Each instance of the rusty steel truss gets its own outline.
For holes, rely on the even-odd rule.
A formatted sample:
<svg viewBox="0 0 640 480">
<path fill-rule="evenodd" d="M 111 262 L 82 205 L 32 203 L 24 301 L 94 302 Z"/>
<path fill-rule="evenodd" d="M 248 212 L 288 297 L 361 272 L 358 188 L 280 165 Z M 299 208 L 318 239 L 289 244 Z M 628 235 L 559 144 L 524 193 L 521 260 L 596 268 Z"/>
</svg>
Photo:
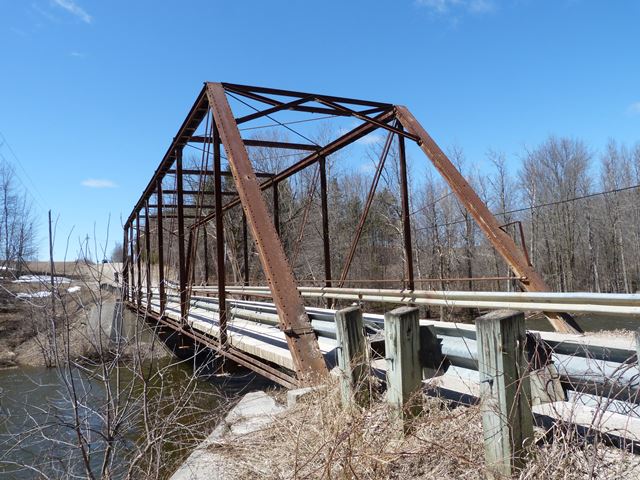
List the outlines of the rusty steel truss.
<svg viewBox="0 0 640 480">
<path fill-rule="evenodd" d="M 139 200 L 124 225 L 124 263 L 123 278 L 127 305 L 146 312 L 185 335 L 203 342 L 218 352 L 283 384 L 291 385 L 328 372 L 305 309 L 303 300 L 280 237 L 278 186 L 294 175 L 312 166 L 317 166 L 320 188 L 325 285 L 341 287 L 345 281 L 393 140 L 397 138 L 400 183 L 402 231 L 406 289 L 413 290 L 416 283 L 414 276 L 405 142 L 416 142 L 445 180 L 459 201 L 470 213 L 493 246 L 509 266 L 524 292 L 549 292 L 549 287 L 530 263 L 525 250 L 521 249 L 503 228 L 459 171 L 406 107 L 386 103 L 318 94 L 242 85 L 207 82 L 204 86 Z M 279 372 L 265 362 L 238 351 L 227 340 L 227 320 L 223 213 L 237 206 L 242 206 L 244 247 L 244 285 L 249 283 L 248 234 L 253 238 L 296 369 L 295 378 Z M 333 279 L 332 274 L 327 195 L 326 158 L 377 130 L 384 130 L 387 136 L 365 205 L 339 278 Z M 358 126 L 322 146 L 313 142 L 298 143 L 243 138 L 238 126 L 285 111 L 336 117 L 350 117 L 360 122 Z M 190 330 L 186 322 L 193 285 L 195 256 L 199 235 L 212 221 L 216 240 L 216 281 L 219 304 L 219 338 L 207 338 Z M 169 281 L 165 276 L 166 248 L 166 229 L 163 225 L 168 219 L 177 220 L 177 250 L 179 270 L 175 288 L 179 293 L 182 322 L 177 324 L 163 317 Z M 246 147 L 264 147 L 302 152 L 305 156 L 278 173 L 256 172 Z M 212 168 L 183 169 L 183 151 L 186 145 L 194 145 L 214 158 Z M 580 329 L 571 317 L 554 313 L 546 313 L 556 331 L 575 332 Z M 262 106 L 243 116 L 234 116 L 228 96 Z M 150 307 L 151 297 L 157 289 L 161 312 L 152 313 Z M 152 282 L 151 257 L 157 257 L 158 282 Z M 197 188 L 185 189 L 184 177 L 198 177 Z M 272 189 L 273 213 L 269 212 L 264 192 Z M 235 190 L 223 191 L 223 180 L 233 179 Z M 209 261 L 205 243 L 205 284 L 209 281 Z M 156 226 L 155 249 L 152 245 L 150 223 L 153 219 Z M 162 181 L 167 177 L 174 178 L 174 188 L 166 188 Z M 222 170 L 222 150 L 224 150 L 229 171 Z M 185 201 L 185 197 L 195 196 L 199 199 L 197 203 Z M 195 133 L 204 126 L 204 135 Z"/>
</svg>

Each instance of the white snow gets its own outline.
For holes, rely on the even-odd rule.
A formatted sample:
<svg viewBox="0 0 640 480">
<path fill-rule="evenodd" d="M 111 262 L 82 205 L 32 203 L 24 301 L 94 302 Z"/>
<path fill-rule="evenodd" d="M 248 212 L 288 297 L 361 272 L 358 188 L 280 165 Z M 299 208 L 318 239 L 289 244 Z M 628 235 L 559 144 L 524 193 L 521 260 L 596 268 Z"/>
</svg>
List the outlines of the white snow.
<svg viewBox="0 0 640 480">
<path fill-rule="evenodd" d="M 71 293 L 75 293 L 80 291 L 81 289 L 81 287 L 79 286 L 74 286 L 67 289 L 67 292 Z"/>
<path fill-rule="evenodd" d="M 27 293 L 17 293 L 16 297 L 19 298 L 41 298 L 48 297 L 52 294 L 51 293 L 50 291 L 37 291 L 39 292 Z"/>
<path fill-rule="evenodd" d="M 44 283 L 49 284 L 51 280 L 51 276 L 39 275 L 21 275 L 17 280 L 13 280 L 12 284 L 13 283 Z M 54 277 L 54 282 L 58 284 L 65 283 L 70 283 L 71 280 L 65 277 Z"/>
</svg>

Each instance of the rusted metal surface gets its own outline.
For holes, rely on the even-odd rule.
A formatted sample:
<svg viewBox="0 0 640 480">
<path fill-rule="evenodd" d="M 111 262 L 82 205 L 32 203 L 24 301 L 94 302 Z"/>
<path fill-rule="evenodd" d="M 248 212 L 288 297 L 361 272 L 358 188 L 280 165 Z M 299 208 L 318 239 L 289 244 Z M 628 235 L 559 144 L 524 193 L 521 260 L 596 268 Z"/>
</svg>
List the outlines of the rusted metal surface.
<svg viewBox="0 0 640 480">
<path fill-rule="evenodd" d="M 400 135 L 398 137 L 399 146 L 398 144 L 400 186 L 402 213 L 402 220 L 405 266 L 405 272 L 407 280 L 406 287 L 412 291 L 415 287 L 413 265 L 413 255 L 411 235 L 410 208 L 409 202 L 408 181 L 405 144 L 404 136 Z"/>
<path fill-rule="evenodd" d="M 327 375 L 327 368 L 305 310 L 302 298 L 298 292 L 292 270 L 288 263 L 278 235 L 269 218 L 267 207 L 262 196 L 260 186 L 248 156 L 223 88 L 222 84 L 208 83 L 207 94 L 216 125 L 226 152 L 229 163 L 249 226 L 256 243 L 263 268 L 273 295 L 280 319 L 298 374 L 304 378 Z"/>
<path fill-rule="evenodd" d="M 160 313 L 163 314 L 166 306 L 165 278 L 164 263 L 164 244 L 163 207 L 162 178 L 159 178 L 156 183 L 157 210 L 156 221 L 158 249 L 158 283 L 160 307 Z"/>
<path fill-rule="evenodd" d="M 325 286 L 332 287 L 331 251 L 330 248 L 329 225 L 328 202 L 327 180 L 326 173 L 326 159 L 322 156 L 319 161 L 320 183 L 321 205 L 322 227 L 323 252 L 324 262 Z"/>
<path fill-rule="evenodd" d="M 273 195 L 272 199 L 273 207 L 273 221 L 277 235 L 280 236 L 280 223 L 279 192 L 279 183 L 274 181 L 272 188 L 272 195 Z"/>
<path fill-rule="evenodd" d="M 123 229 L 122 258 L 122 285 L 123 297 L 125 301 L 130 301 L 129 282 L 129 266 L 128 243 L 128 237 L 129 225 L 125 224 Z"/>
<path fill-rule="evenodd" d="M 151 263 L 151 239 L 149 219 L 149 213 L 148 202 L 147 200 L 145 210 L 145 225 L 144 229 L 145 233 L 145 265 L 146 287 L 146 305 L 148 309 L 151 303 L 152 291 Z"/>
<path fill-rule="evenodd" d="M 130 285 L 130 299 L 133 303 L 135 300 L 135 287 L 136 283 L 135 276 L 135 271 L 134 267 L 136 258 L 134 252 L 134 224 L 130 220 L 129 225 L 129 263 L 130 273 L 129 277 Z"/>
<path fill-rule="evenodd" d="M 203 241 L 204 271 L 204 280 L 205 284 L 209 283 L 209 263 L 208 240 L 206 224 L 202 226 L 203 237 Z"/>
<path fill-rule="evenodd" d="M 531 292 L 548 292 L 550 289 L 539 273 L 529 265 L 525 256 L 518 248 L 509 235 L 502 230 L 497 220 L 466 180 L 440 148 L 406 107 L 396 106 L 396 116 L 405 129 L 419 138 L 419 145 L 448 184 L 460 202 L 474 218 L 476 222 L 491 243 L 504 259 L 517 276 L 526 277 L 521 283 L 524 289 Z M 563 318 L 557 314 L 547 314 L 549 321 L 557 331 L 567 333 L 580 333 L 581 329 L 572 318 Z"/>
<path fill-rule="evenodd" d="M 242 226 L 243 248 L 243 285 L 249 285 L 250 274 L 249 257 L 249 253 L 248 234 L 246 216 L 243 211 L 242 218 Z"/>
<path fill-rule="evenodd" d="M 141 252 L 140 229 L 140 212 L 138 212 L 136 216 L 136 254 L 137 276 L 137 283 L 136 300 L 138 307 L 141 307 L 142 295 L 142 280 L 141 257 Z"/>
<path fill-rule="evenodd" d="M 183 191 L 182 160 L 182 148 L 176 151 L 176 178 L 177 200 L 178 244 L 179 268 L 179 283 L 181 316 L 184 322 L 188 310 L 187 299 L 188 295 L 187 288 L 187 274 L 188 276 L 185 254 L 185 240 L 184 213 L 183 208 L 184 204 Z"/>
<path fill-rule="evenodd" d="M 226 279 L 225 256 L 224 227 L 224 221 L 222 211 L 222 197 L 221 193 L 222 189 L 221 174 L 221 144 L 218 127 L 213 124 L 213 139 L 214 171 L 215 215 L 217 270 L 219 309 L 219 320 L 220 342 L 222 346 L 226 348 L 228 340 L 227 335 L 227 316 L 226 293 L 225 285 Z"/>
</svg>

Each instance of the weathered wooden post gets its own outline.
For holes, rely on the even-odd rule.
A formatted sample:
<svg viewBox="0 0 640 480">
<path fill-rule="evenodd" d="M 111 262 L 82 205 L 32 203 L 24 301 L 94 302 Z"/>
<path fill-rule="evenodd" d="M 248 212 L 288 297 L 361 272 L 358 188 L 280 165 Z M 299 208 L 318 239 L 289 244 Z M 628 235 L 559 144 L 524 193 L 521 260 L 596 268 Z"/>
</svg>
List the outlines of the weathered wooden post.
<svg viewBox="0 0 640 480">
<path fill-rule="evenodd" d="M 636 352 L 637 356 L 636 363 L 640 364 L 640 328 L 635 331 L 635 336 Z"/>
<path fill-rule="evenodd" d="M 495 311 L 476 319 L 482 420 L 486 463 L 492 478 L 509 477 L 524 466 L 526 449 L 533 438 L 533 420 L 530 402 L 530 386 L 527 361 L 525 352 L 526 336 L 523 313 L 508 311 Z"/>
<path fill-rule="evenodd" d="M 403 429 L 406 433 L 407 427 L 405 421 L 419 414 L 420 406 L 415 402 L 417 392 L 421 389 L 422 371 L 420 359 L 420 342 L 419 309 L 414 307 L 401 307 L 385 314 L 384 323 L 385 347 L 387 366 L 386 376 L 387 384 L 387 400 L 403 425 Z"/>
<path fill-rule="evenodd" d="M 335 315 L 338 364 L 341 371 L 340 381 L 341 387 L 342 404 L 346 407 L 354 403 L 361 405 L 366 404 L 368 390 L 366 382 L 367 372 L 365 363 L 366 345 L 363 324 L 362 311 L 359 306 L 353 306 L 337 311 Z"/>
</svg>

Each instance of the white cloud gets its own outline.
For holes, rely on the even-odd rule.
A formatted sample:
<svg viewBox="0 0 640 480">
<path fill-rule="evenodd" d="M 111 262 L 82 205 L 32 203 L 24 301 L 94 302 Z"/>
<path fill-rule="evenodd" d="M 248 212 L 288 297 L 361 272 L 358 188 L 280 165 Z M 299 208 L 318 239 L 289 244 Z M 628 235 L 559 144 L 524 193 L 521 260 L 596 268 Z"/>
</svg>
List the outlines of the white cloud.
<svg viewBox="0 0 640 480">
<path fill-rule="evenodd" d="M 628 114 L 633 115 L 640 115 L 640 100 L 639 102 L 635 102 L 629 105 L 627 109 Z"/>
<path fill-rule="evenodd" d="M 81 182 L 81 185 L 91 188 L 116 188 L 117 186 L 113 181 L 105 179 L 86 179 Z"/>
<path fill-rule="evenodd" d="M 416 0 L 416 4 L 427 8 L 435 13 L 444 15 L 445 14 L 459 12 L 466 12 L 478 14 L 487 13 L 496 10 L 496 5 L 494 0 Z"/>
<path fill-rule="evenodd" d="M 73 0 L 52 0 L 54 4 L 62 8 L 68 12 L 75 16 L 85 23 L 90 24 L 93 20 L 91 16 L 81 7 Z"/>
<path fill-rule="evenodd" d="M 87 56 L 83 53 L 77 52 L 78 51 L 73 51 L 69 53 L 69 56 L 79 58 L 83 58 Z"/>
</svg>

